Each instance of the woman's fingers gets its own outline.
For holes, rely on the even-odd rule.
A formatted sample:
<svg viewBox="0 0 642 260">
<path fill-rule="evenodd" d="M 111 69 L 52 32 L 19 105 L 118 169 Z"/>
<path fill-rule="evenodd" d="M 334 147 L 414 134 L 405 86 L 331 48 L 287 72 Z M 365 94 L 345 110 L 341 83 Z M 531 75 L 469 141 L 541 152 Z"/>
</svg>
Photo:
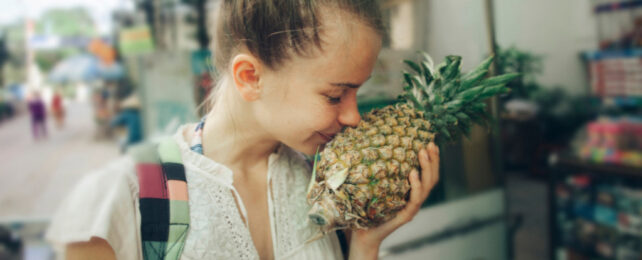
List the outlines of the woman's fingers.
<svg viewBox="0 0 642 260">
<path fill-rule="evenodd" d="M 411 189 L 410 192 L 410 197 L 403 211 L 399 214 L 403 216 L 399 220 L 403 223 L 409 222 L 414 216 L 419 209 L 424 200 L 423 193 L 422 182 L 419 178 L 419 174 L 417 170 L 413 170 L 409 175 Z"/>
<path fill-rule="evenodd" d="M 435 186 L 439 179 L 439 169 L 440 161 L 439 150 L 438 146 L 431 142 L 428 146 L 429 155 L 431 171 L 431 178 L 430 189 Z"/>
<path fill-rule="evenodd" d="M 428 149 L 421 149 L 419 153 L 419 160 L 421 171 L 421 177 L 422 183 L 429 183 L 431 180 L 430 171 L 431 173 L 431 166 L 430 157 L 428 153 Z M 421 185 L 424 186 L 426 185 Z"/>
<path fill-rule="evenodd" d="M 439 177 L 439 148 L 432 142 L 427 145 L 425 149 L 420 150 L 419 154 L 419 158 L 421 170 L 422 182 L 422 188 L 425 193 L 423 197 L 426 197 L 437 182 Z"/>
</svg>

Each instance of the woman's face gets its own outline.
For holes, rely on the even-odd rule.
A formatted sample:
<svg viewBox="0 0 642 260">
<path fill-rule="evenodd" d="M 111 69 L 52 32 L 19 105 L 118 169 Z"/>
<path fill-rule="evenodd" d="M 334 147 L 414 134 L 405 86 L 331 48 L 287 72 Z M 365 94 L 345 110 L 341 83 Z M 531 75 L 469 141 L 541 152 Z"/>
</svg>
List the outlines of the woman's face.
<svg viewBox="0 0 642 260">
<path fill-rule="evenodd" d="M 264 72 L 259 80 L 263 90 L 255 111 L 258 121 L 274 138 L 296 150 L 308 154 L 314 154 L 317 148 L 331 140 L 345 126 L 356 126 L 361 119 L 357 107 L 356 93 L 359 87 L 369 79 L 381 47 L 381 38 L 373 29 L 353 18 L 343 17 L 339 19 L 326 19 L 321 37 L 324 49 L 311 57 L 293 57 L 277 70 Z"/>
</svg>

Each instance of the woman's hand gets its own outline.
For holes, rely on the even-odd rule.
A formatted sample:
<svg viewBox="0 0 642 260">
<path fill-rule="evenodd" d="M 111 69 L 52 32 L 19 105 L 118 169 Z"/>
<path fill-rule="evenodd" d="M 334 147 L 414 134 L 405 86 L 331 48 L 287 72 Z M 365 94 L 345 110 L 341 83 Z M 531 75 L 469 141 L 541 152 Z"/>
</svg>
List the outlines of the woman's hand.
<svg viewBox="0 0 642 260">
<path fill-rule="evenodd" d="M 409 176 L 409 179 L 411 187 L 409 200 L 404 209 L 398 212 L 395 218 L 377 227 L 366 230 L 352 230 L 350 236 L 350 242 L 349 259 L 376 259 L 378 254 L 380 244 L 390 234 L 401 226 L 411 221 L 418 212 L 432 189 L 438 181 L 439 177 L 439 148 L 432 142 L 423 149 L 419 151 L 419 159 L 421 170 L 421 178 L 417 171 L 413 170 Z"/>
</svg>

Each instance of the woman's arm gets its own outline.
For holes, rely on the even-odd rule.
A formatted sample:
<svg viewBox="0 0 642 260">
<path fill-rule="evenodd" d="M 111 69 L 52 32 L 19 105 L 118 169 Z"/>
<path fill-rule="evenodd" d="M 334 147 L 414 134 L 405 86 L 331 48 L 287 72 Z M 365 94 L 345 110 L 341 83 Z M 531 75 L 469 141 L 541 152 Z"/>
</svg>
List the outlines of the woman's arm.
<svg viewBox="0 0 642 260">
<path fill-rule="evenodd" d="M 105 260 L 114 260 L 116 259 L 114 251 L 111 247 L 106 240 L 96 237 L 92 237 L 90 241 L 86 242 L 80 242 L 68 244 L 66 247 L 66 260 L 82 260 L 86 259 Z"/>
</svg>

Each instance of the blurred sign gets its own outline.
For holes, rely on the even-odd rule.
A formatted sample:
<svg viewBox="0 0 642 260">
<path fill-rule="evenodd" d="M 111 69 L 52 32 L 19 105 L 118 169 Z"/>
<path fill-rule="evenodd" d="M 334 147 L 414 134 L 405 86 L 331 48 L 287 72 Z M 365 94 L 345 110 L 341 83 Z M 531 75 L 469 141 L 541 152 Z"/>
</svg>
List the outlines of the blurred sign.
<svg viewBox="0 0 642 260">
<path fill-rule="evenodd" d="M 192 52 L 191 65 L 193 74 L 195 75 L 201 75 L 206 72 L 212 72 L 214 68 L 213 68 L 211 56 L 211 52 L 206 49 L 203 49 Z"/>
<path fill-rule="evenodd" d="M 81 36 L 72 36 L 62 37 L 50 35 L 33 35 L 28 39 L 29 47 L 35 50 L 49 50 L 67 47 L 84 48 L 90 41 L 87 37 Z"/>
<path fill-rule="evenodd" d="M 30 48 L 38 50 L 42 50 L 55 49 L 60 47 L 61 45 L 61 40 L 59 37 L 53 36 L 37 35 L 33 35 L 29 40 L 29 44 Z"/>
<path fill-rule="evenodd" d="M 113 48 L 111 46 L 100 39 L 93 39 L 89 44 L 87 48 L 88 48 L 89 53 L 90 52 L 100 59 L 101 62 L 106 65 L 112 65 L 115 60 L 115 52 Z"/>
<path fill-rule="evenodd" d="M 154 48 L 154 45 L 149 27 L 145 25 L 139 26 L 121 30 L 119 37 L 119 45 L 121 53 L 125 56 L 145 54 L 153 52 Z"/>
<path fill-rule="evenodd" d="M 190 61 L 188 53 L 180 52 L 175 53 L 159 52 L 140 59 L 141 63 L 140 93 L 143 106 L 143 119 L 146 136 L 152 138 L 159 136 L 172 135 L 179 125 L 197 120 L 196 113 L 193 90 L 193 77 L 189 69 L 189 65 Z"/>
</svg>

